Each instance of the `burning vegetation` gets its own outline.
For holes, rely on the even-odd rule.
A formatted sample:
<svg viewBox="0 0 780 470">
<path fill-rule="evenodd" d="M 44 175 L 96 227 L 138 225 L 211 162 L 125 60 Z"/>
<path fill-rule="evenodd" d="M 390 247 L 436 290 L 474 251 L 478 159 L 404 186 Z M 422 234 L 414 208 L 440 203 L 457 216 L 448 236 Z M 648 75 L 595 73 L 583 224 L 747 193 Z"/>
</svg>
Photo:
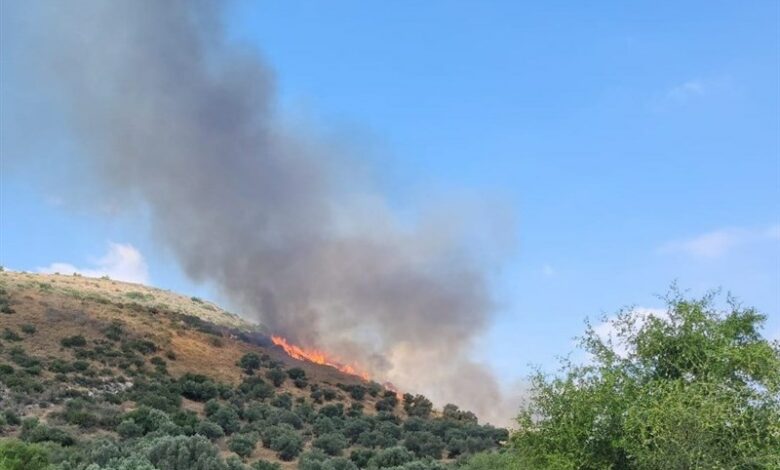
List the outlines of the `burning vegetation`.
<svg viewBox="0 0 780 470">
<path fill-rule="evenodd" d="M 360 377 L 365 380 L 371 380 L 368 373 L 360 369 L 356 365 L 348 364 L 332 359 L 325 352 L 315 349 L 308 349 L 292 344 L 283 337 L 274 335 L 270 337 L 274 344 L 280 347 L 290 356 L 295 359 L 309 361 L 318 364 L 330 366 L 335 368 L 342 372 L 352 375 Z"/>
</svg>

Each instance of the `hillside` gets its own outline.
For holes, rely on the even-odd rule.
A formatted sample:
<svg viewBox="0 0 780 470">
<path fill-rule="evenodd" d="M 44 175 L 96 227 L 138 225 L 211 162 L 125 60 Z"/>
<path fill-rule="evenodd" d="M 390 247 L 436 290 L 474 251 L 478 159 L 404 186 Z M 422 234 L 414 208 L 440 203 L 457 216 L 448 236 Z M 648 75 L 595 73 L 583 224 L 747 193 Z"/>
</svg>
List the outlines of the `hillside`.
<svg viewBox="0 0 780 470">
<path fill-rule="evenodd" d="M 79 469 L 138 468 L 257 468 L 404 468 L 427 469 L 453 465 L 468 454 L 498 447 L 508 434 L 504 430 L 478 424 L 474 415 L 450 405 L 438 413 L 424 396 L 403 395 L 331 367 L 292 358 L 270 341 L 269 332 L 205 301 L 139 285 L 77 276 L 30 274 L 0 271 L 0 435 L 42 445 L 50 461 L 62 468 Z"/>
</svg>

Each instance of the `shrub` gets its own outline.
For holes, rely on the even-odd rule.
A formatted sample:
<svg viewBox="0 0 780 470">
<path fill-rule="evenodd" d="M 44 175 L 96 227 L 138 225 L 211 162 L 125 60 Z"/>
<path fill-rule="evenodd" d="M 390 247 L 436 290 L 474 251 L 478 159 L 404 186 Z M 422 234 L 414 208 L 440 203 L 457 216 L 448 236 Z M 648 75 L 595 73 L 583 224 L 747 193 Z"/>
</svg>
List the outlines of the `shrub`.
<svg viewBox="0 0 780 470">
<path fill-rule="evenodd" d="M 366 387 L 359 385 L 354 385 L 349 388 L 349 392 L 351 397 L 355 400 L 362 401 L 366 395 L 367 391 Z"/>
<path fill-rule="evenodd" d="M 229 440 L 228 445 L 229 449 L 241 457 L 245 458 L 252 454 L 257 442 L 257 437 L 253 432 L 248 434 L 238 434 Z"/>
<path fill-rule="evenodd" d="M 84 347 L 87 343 L 85 338 L 81 335 L 76 335 L 68 337 L 62 338 L 60 342 L 63 347 L 70 348 L 77 348 Z"/>
<path fill-rule="evenodd" d="M 363 415 L 364 405 L 361 403 L 353 402 L 350 406 L 349 410 L 347 412 L 347 416 L 355 418 L 355 417 L 359 417 Z"/>
<path fill-rule="evenodd" d="M 340 433 L 327 433 L 315 439 L 312 444 L 315 448 L 319 448 L 327 454 L 333 456 L 341 455 L 342 452 L 348 445 L 347 439 Z"/>
<path fill-rule="evenodd" d="M 350 454 L 350 459 L 357 467 L 362 469 L 367 467 L 370 460 L 374 455 L 374 451 L 367 449 L 360 448 L 353 450 Z"/>
<path fill-rule="evenodd" d="M 0 469 L 7 470 L 44 470 L 49 468 L 49 461 L 47 452 L 42 446 L 35 444 L 29 444 L 12 439 L 0 440 Z"/>
<path fill-rule="evenodd" d="M 373 397 L 377 397 L 379 393 L 383 390 L 383 387 L 378 383 L 373 381 L 368 384 L 367 392 L 368 390 L 369 395 Z"/>
<path fill-rule="evenodd" d="M 197 401 L 205 401 L 217 397 L 219 393 L 219 389 L 216 383 L 207 377 L 203 375 L 187 373 L 179 379 L 179 383 L 182 395 L 189 399 Z"/>
<path fill-rule="evenodd" d="M 369 460 L 369 467 L 374 468 L 398 467 L 412 461 L 415 457 L 408 450 L 402 447 L 394 447 L 379 451 Z"/>
<path fill-rule="evenodd" d="M 414 396 L 410 394 L 404 394 L 403 398 L 404 404 L 404 409 L 409 416 L 416 416 L 426 418 L 430 415 L 433 407 L 432 402 L 422 395 L 418 395 Z"/>
<path fill-rule="evenodd" d="M 239 430 L 241 425 L 238 414 L 232 406 L 226 406 L 224 405 L 219 407 L 219 409 L 210 416 L 210 419 L 221 427 L 226 434 L 229 435 Z"/>
<path fill-rule="evenodd" d="M 203 420 L 198 423 L 195 427 L 195 433 L 206 437 L 211 440 L 215 440 L 224 436 L 224 432 L 221 426 L 209 420 Z"/>
<path fill-rule="evenodd" d="M 346 422 L 343 430 L 343 434 L 351 441 L 349 442 L 355 443 L 360 435 L 371 430 L 371 422 L 365 419 L 361 418 L 351 419 Z"/>
<path fill-rule="evenodd" d="M 440 438 L 427 431 L 423 431 L 421 432 L 411 432 L 406 435 L 404 441 L 404 446 L 415 454 L 419 458 L 429 457 L 435 459 L 441 459 L 445 444 Z"/>
<path fill-rule="evenodd" d="M 323 406 L 319 409 L 319 414 L 323 416 L 334 417 L 343 417 L 344 413 L 344 407 L 342 403 L 338 403 L 336 404 L 331 404 Z"/>
<path fill-rule="evenodd" d="M 274 396 L 275 392 L 273 387 L 267 383 L 262 378 L 255 376 L 248 377 L 239 385 L 238 390 L 248 398 L 251 399 L 256 399 L 263 400 Z"/>
<path fill-rule="evenodd" d="M 251 464 L 251 470 L 281 470 L 282 466 L 278 463 L 274 463 L 263 460 L 258 460 Z"/>
<path fill-rule="evenodd" d="M 14 331 L 8 328 L 5 328 L 2 337 L 4 340 L 17 342 L 15 341 L 22 341 L 23 338 Z"/>
<path fill-rule="evenodd" d="M 104 331 L 105 336 L 113 341 L 120 341 L 124 335 L 124 331 L 122 323 L 118 320 L 114 320 Z"/>
<path fill-rule="evenodd" d="M 65 446 L 70 446 L 76 443 L 75 438 L 65 431 L 59 428 L 49 426 L 44 424 L 40 424 L 36 419 L 25 419 L 22 424 L 23 428 L 20 437 L 24 440 L 31 443 L 52 442 Z"/>
<path fill-rule="evenodd" d="M 274 386 L 279 387 L 283 384 L 286 378 L 284 371 L 278 368 L 274 368 L 266 371 L 266 377 L 272 382 Z"/>
<path fill-rule="evenodd" d="M 116 428 L 116 432 L 122 437 L 126 439 L 128 438 L 139 437 L 144 434 L 144 429 L 139 425 L 132 419 L 124 419 Z"/>
<path fill-rule="evenodd" d="M 154 342 L 148 340 L 142 339 L 132 339 L 134 340 L 129 340 L 123 343 L 122 349 L 126 351 L 133 350 L 137 351 L 145 355 L 151 354 L 157 352 L 159 348 L 157 346 Z"/>
<path fill-rule="evenodd" d="M 398 402 L 398 399 L 394 392 L 390 392 L 390 395 L 386 392 L 382 399 L 378 400 L 375 405 L 375 409 L 380 412 L 385 411 L 392 412 L 395 408 Z"/>
<path fill-rule="evenodd" d="M 251 375 L 258 369 L 261 367 L 261 359 L 259 355 L 253 352 L 250 352 L 243 355 L 238 362 L 238 366 L 242 368 L 246 374 Z"/>
<path fill-rule="evenodd" d="M 510 452 L 494 453 L 482 453 L 473 456 L 466 461 L 460 469 L 463 470 L 512 470 L 520 468 L 532 468 L 526 463 L 521 461 L 520 457 Z"/>
<path fill-rule="evenodd" d="M 157 468 L 169 470 L 224 470 L 224 464 L 219 457 L 218 450 L 207 438 L 197 436 L 166 436 L 153 441 L 148 452 L 148 459 Z"/>
<path fill-rule="evenodd" d="M 298 462 L 298 470 L 323 470 L 323 466 L 328 457 L 325 453 L 318 449 L 313 449 L 306 452 L 301 455 Z"/>
<path fill-rule="evenodd" d="M 140 427 L 143 435 L 167 428 L 173 425 L 168 414 L 160 410 L 143 406 L 127 413 L 122 416 L 122 422 L 131 421 Z M 128 429 L 132 429 L 128 423 Z"/>
<path fill-rule="evenodd" d="M 288 461 L 293 460 L 299 454 L 303 447 L 303 443 L 302 439 L 291 426 L 283 424 L 279 425 L 269 426 L 264 432 L 262 437 L 263 445 L 277 452 L 278 457 L 283 460 Z"/>
<path fill-rule="evenodd" d="M 288 410 L 292 408 L 292 401 L 293 403 L 292 395 L 288 393 L 283 393 L 273 397 L 275 398 L 271 401 L 271 405 L 278 408 L 282 408 Z"/>
<path fill-rule="evenodd" d="M 36 333 L 37 329 L 34 325 L 30 324 L 25 324 L 21 325 L 21 331 L 26 334 L 31 335 L 35 333 Z"/>
</svg>

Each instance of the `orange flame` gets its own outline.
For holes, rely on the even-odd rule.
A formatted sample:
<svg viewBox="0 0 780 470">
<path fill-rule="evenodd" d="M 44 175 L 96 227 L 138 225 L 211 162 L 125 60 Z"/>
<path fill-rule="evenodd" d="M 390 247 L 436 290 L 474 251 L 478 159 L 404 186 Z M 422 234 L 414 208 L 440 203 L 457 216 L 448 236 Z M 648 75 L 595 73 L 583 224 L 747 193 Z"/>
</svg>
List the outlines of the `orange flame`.
<svg viewBox="0 0 780 470">
<path fill-rule="evenodd" d="M 322 351 L 314 349 L 306 349 L 290 343 L 284 337 L 272 335 L 271 339 L 274 344 L 282 348 L 289 356 L 299 360 L 303 360 L 333 367 L 344 373 L 360 377 L 365 380 L 370 380 L 370 376 L 366 372 L 362 371 L 356 366 L 348 364 L 344 364 L 331 359 Z"/>
</svg>

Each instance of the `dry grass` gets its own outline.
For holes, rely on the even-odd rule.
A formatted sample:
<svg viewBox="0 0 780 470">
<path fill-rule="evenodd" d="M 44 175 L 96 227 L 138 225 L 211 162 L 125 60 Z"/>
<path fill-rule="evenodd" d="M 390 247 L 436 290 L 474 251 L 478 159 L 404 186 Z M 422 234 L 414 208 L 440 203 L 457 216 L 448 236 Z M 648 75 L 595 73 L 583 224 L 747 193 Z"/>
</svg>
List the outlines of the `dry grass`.
<svg viewBox="0 0 780 470">
<path fill-rule="evenodd" d="M 353 384 L 363 382 L 360 378 L 343 373 L 333 368 L 291 358 L 276 346 L 265 348 L 225 336 L 219 338 L 190 328 L 185 328 L 177 318 L 177 314 L 193 315 L 216 325 L 248 331 L 261 329 L 261 327 L 226 311 L 213 304 L 183 296 L 164 290 L 106 279 L 99 279 L 76 276 L 36 274 L 4 271 L 0 273 L 0 286 L 8 292 L 15 314 L 0 314 L 0 330 L 10 328 L 25 337 L 24 344 L 27 353 L 46 358 L 73 359 L 71 350 L 60 345 L 61 338 L 80 334 L 90 341 L 106 339 L 104 330 L 113 321 L 121 322 L 125 330 L 134 336 L 152 341 L 161 349 L 158 354 L 163 357 L 170 351 L 175 355 L 175 360 L 167 360 L 169 373 L 176 377 L 188 372 L 202 374 L 217 380 L 235 385 L 242 379 L 242 370 L 235 365 L 242 355 L 251 351 L 261 354 L 265 353 L 291 367 L 301 367 L 307 372 L 310 382 L 328 384 L 344 383 Z M 28 337 L 20 331 L 23 324 L 31 324 L 38 330 Z M 288 381 L 284 387 L 296 397 L 305 393 L 296 388 Z"/>
</svg>

